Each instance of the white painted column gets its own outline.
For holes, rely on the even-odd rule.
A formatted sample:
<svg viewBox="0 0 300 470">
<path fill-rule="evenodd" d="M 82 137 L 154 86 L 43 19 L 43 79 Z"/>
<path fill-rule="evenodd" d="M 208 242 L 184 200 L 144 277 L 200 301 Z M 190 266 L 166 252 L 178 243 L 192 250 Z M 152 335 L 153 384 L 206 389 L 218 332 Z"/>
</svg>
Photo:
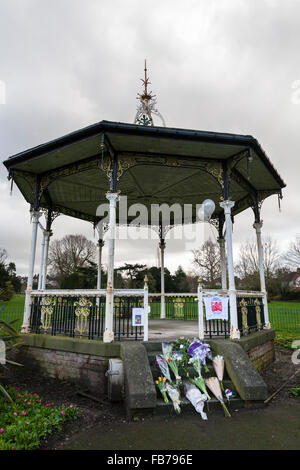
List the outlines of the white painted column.
<svg viewBox="0 0 300 470">
<path fill-rule="evenodd" d="M 161 255 L 161 313 L 160 317 L 161 319 L 165 319 L 166 318 L 165 311 L 165 281 L 164 262 L 164 252 L 166 245 L 165 240 L 161 239 L 159 246 L 160 247 Z"/>
<path fill-rule="evenodd" d="M 144 341 L 148 341 L 148 317 L 149 313 L 148 294 L 148 280 L 147 276 L 145 276 L 144 281 Z"/>
<path fill-rule="evenodd" d="M 49 251 L 50 236 L 52 235 L 52 232 L 50 231 L 45 230 L 44 235 L 45 233 L 45 243 L 44 256 L 43 269 L 42 284 L 41 289 L 45 291 L 47 279 L 48 255 Z"/>
<path fill-rule="evenodd" d="M 198 292 L 197 290 L 198 298 L 198 323 L 199 335 L 199 339 L 202 340 L 204 339 L 204 323 L 203 304 L 203 296 L 202 285 L 202 281 L 199 277 L 198 282 Z"/>
<path fill-rule="evenodd" d="M 221 270 L 221 281 L 222 289 L 225 290 L 227 289 L 227 276 L 226 272 L 227 268 L 226 263 L 226 256 L 225 243 L 225 239 L 223 238 L 218 238 L 218 241 L 220 250 Z"/>
<path fill-rule="evenodd" d="M 226 235 L 227 258 L 228 276 L 228 281 L 229 287 L 228 291 L 229 295 L 230 313 L 231 328 L 230 339 L 240 339 L 240 333 L 238 327 L 237 307 L 236 294 L 234 272 L 233 254 L 232 239 L 232 230 L 231 209 L 234 207 L 235 203 L 234 201 L 226 200 L 222 202 L 221 201 L 220 205 L 224 210 L 225 217 Z"/>
<path fill-rule="evenodd" d="M 45 245 L 45 230 L 40 226 L 42 231 L 42 235 L 41 252 L 40 265 L 38 281 L 38 290 L 42 289 L 43 270 L 44 257 Z"/>
<path fill-rule="evenodd" d="M 264 310 L 265 328 L 270 330 L 271 326 L 269 320 L 268 307 L 266 287 L 265 281 L 264 264 L 263 249 L 261 235 L 261 231 L 263 223 L 263 221 L 259 221 L 261 222 L 256 222 L 252 225 L 256 231 L 257 242 L 258 258 L 260 281 L 261 292 L 264 294 L 263 299 Z"/>
<path fill-rule="evenodd" d="M 118 197 L 118 193 L 107 193 L 106 196 L 109 201 L 109 219 L 108 242 L 108 262 L 107 281 L 106 302 L 105 325 L 105 329 L 103 339 L 103 341 L 109 343 L 114 340 L 113 325 L 113 317 L 114 295 L 114 257 L 115 241 L 116 219 L 116 205 Z"/>
<path fill-rule="evenodd" d="M 31 244 L 31 248 L 29 264 L 29 269 L 28 276 L 27 287 L 25 295 L 25 306 L 24 311 L 23 322 L 21 330 L 21 333 L 28 333 L 30 329 L 30 322 L 31 300 L 31 294 L 33 281 L 36 250 L 37 234 L 39 217 L 41 216 L 41 213 L 35 210 L 32 214 L 32 229 Z"/>
</svg>

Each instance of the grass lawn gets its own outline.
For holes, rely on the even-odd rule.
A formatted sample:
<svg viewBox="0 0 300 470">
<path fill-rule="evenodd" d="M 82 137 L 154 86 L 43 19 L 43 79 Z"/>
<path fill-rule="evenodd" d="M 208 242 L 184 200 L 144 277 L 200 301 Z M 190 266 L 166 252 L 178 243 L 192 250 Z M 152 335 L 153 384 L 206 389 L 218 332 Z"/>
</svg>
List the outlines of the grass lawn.
<svg viewBox="0 0 300 470">
<path fill-rule="evenodd" d="M 296 301 L 273 301 L 269 303 L 269 308 L 273 309 L 278 308 L 282 309 L 285 308 L 290 309 L 288 310 L 295 309 L 300 309 L 300 302 Z"/>
<path fill-rule="evenodd" d="M 25 296 L 24 294 L 15 294 L 11 300 L 7 302 L 4 302 L 0 301 L 0 307 L 2 311 L 7 311 L 20 310 L 24 308 Z"/>
<path fill-rule="evenodd" d="M 0 302 L 0 319 L 7 321 L 11 321 L 17 319 L 17 321 L 14 326 L 19 330 L 21 329 L 24 310 L 24 306 L 25 296 L 24 294 L 15 294 L 11 300 L 7 302 Z"/>
<path fill-rule="evenodd" d="M 277 332 L 290 332 L 295 334 L 300 335 L 300 302 L 282 302 L 271 302 L 269 305 L 269 317 L 271 325 Z"/>
</svg>

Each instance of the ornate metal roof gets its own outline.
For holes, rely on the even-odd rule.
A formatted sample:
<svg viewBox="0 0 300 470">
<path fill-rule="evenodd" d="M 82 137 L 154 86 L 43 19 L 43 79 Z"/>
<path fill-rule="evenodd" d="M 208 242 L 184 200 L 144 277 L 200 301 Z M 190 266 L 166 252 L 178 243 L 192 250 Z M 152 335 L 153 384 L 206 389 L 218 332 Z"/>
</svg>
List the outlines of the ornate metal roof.
<svg viewBox="0 0 300 470">
<path fill-rule="evenodd" d="M 260 201 L 271 195 L 280 193 L 285 184 L 255 138 L 251 136 L 173 128 L 144 126 L 106 121 L 103 121 L 12 156 L 3 163 L 28 203 L 36 204 L 35 195 L 37 184 L 39 188 L 38 195 L 41 207 L 52 209 L 61 213 L 96 223 L 98 219 L 95 213 L 98 205 L 107 201 L 105 195 L 109 188 L 109 181 L 114 160 L 117 166 L 118 190 L 128 197 L 128 204 L 143 203 L 148 207 L 152 204 L 199 204 L 206 198 L 213 199 L 216 205 L 215 218 L 222 212 L 218 204 L 223 196 L 223 169 L 225 161 L 229 170 L 230 180 L 230 198 L 236 202 L 233 211 L 234 215 L 252 206 L 254 196 Z"/>
</svg>

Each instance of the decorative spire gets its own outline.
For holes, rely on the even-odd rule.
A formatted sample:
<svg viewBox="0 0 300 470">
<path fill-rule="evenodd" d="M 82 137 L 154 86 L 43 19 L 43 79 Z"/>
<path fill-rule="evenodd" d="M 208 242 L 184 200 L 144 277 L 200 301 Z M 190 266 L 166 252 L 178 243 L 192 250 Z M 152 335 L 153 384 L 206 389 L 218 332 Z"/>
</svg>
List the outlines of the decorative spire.
<svg viewBox="0 0 300 470">
<path fill-rule="evenodd" d="M 137 108 L 137 112 L 135 118 L 134 123 L 145 126 L 154 126 L 152 114 L 158 116 L 161 120 L 164 127 L 165 127 L 165 123 L 164 119 L 161 115 L 156 108 L 157 101 L 156 96 L 152 94 L 152 91 L 148 92 L 148 86 L 151 82 L 149 80 L 147 73 L 147 67 L 146 60 L 145 58 L 144 69 L 144 79 L 141 79 L 144 89 L 142 94 L 138 93 L 137 98 L 139 101 Z"/>
</svg>

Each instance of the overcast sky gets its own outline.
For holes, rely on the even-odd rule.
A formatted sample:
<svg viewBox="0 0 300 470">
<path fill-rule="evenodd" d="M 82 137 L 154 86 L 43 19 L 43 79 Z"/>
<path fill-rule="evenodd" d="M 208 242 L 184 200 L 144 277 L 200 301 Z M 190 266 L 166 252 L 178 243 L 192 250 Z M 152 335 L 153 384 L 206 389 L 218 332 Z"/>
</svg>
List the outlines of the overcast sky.
<svg viewBox="0 0 300 470">
<path fill-rule="evenodd" d="M 300 0 L 154 0 L 147 2 L 136 0 L 0 0 L 0 99 L 5 86 L 5 103 L 0 104 L 0 152 L 2 161 L 11 155 L 101 120 L 132 122 L 136 111 L 136 93 L 140 91 L 140 79 L 143 75 L 143 60 L 147 58 L 152 90 L 157 95 L 159 108 L 168 126 L 252 135 L 256 137 L 287 185 L 283 192 L 282 213 L 278 209 L 277 196 L 272 196 L 263 205 L 264 233 L 276 238 L 282 250 L 300 233 L 299 175 L 300 171 L 300 81 Z M 0 165 L 0 247 L 6 248 L 19 273 L 26 273 L 29 255 L 31 227 L 29 221 L 29 208 L 16 187 L 10 197 L 6 169 Z M 137 262 L 157 264 L 157 242 L 149 240 L 139 242 L 119 241 L 116 248 L 116 263 Z M 69 233 L 83 233 L 93 240 L 92 224 L 61 215 L 53 224 L 54 236 L 61 237 Z M 246 211 L 236 218 L 234 226 L 234 255 L 237 260 L 239 243 L 254 238 L 252 211 Z M 177 241 L 167 244 L 166 264 L 172 272 L 181 263 L 186 270 L 191 268 L 192 254 L 185 250 L 184 242 Z M 107 256 L 107 246 L 104 250 L 104 264 Z"/>
</svg>

